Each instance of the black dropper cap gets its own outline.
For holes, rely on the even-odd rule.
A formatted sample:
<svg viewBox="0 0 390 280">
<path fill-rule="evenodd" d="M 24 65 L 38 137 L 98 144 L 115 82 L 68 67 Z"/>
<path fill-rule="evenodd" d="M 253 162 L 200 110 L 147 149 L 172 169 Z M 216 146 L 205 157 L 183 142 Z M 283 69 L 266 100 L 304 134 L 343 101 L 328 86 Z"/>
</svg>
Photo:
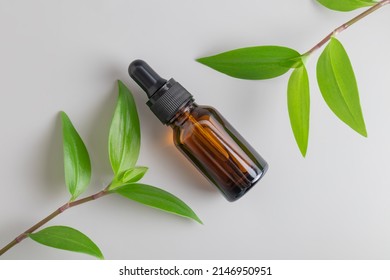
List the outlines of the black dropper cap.
<svg viewBox="0 0 390 280">
<path fill-rule="evenodd" d="M 163 124 L 168 124 L 178 111 L 189 102 L 193 100 L 192 96 L 186 89 L 173 79 L 168 81 L 162 78 L 145 62 L 141 60 L 135 60 L 130 65 L 128 71 L 131 77 L 146 93 L 149 98 L 147 104 L 153 112 Z"/>
</svg>

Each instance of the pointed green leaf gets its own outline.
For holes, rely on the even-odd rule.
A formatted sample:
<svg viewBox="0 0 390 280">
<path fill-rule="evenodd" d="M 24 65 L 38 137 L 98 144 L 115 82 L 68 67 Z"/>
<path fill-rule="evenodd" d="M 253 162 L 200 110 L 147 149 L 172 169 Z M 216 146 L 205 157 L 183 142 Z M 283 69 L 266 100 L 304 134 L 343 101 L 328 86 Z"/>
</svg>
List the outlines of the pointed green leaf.
<svg viewBox="0 0 390 280">
<path fill-rule="evenodd" d="M 135 167 L 130 169 L 124 172 L 122 180 L 122 182 L 127 183 L 133 182 L 131 183 L 133 183 L 138 181 L 143 178 L 148 169 L 148 167 L 138 166 Z"/>
<path fill-rule="evenodd" d="M 59 249 L 81 253 L 88 254 L 97 258 L 102 259 L 104 258 L 100 250 L 94 242 L 84 234 L 77 230 L 70 227 L 62 226 L 52 226 L 44 229 L 36 233 L 29 234 L 29 237 L 33 240 L 41 244 Z"/>
<path fill-rule="evenodd" d="M 267 79 L 273 78 L 281 75 L 287 72 L 291 68 L 297 67 L 297 59 L 301 55 L 296 51 L 287 47 L 275 46 L 258 46 L 254 47 L 250 47 L 237 49 L 211 56 L 197 59 L 197 61 L 216 70 L 233 77 L 252 80 Z"/>
<path fill-rule="evenodd" d="M 83 142 L 66 113 L 65 112 L 61 112 L 63 135 L 63 144 L 64 160 L 65 178 L 66 184 L 71 195 L 71 200 L 76 199 L 80 194 L 84 192 L 88 185 L 90 181 L 91 177 L 91 165 L 89 155 L 84 143 Z"/>
<path fill-rule="evenodd" d="M 114 192 L 119 194 L 127 198 L 152 207 L 181 216 L 192 219 L 200 223 L 202 223 L 201 221 L 191 208 L 187 205 L 181 200 L 168 192 L 158 188 L 149 185 L 134 183 L 136 184 L 126 184 L 114 190 Z"/>
<path fill-rule="evenodd" d="M 330 108 L 340 119 L 360 134 L 366 137 L 367 133 L 360 103 L 358 88 L 352 66 L 348 56 L 342 44 L 336 39 L 332 38 L 320 57 L 317 64 L 317 80 L 323 97 Z"/>
<path fill-rule="evenodd" d="M 293 71 L 290 77 L 288 84 L 288 108 L 291 126 L 294 134 L 295 139 L 303 156 L 305 157 L 307 151 L 309 132 L 310 104 L 310 96 L 309 81 L 307 72 L 304 65 Z"/>
<path fill-rule="evenodd" d="M 377 2 L 373 0 L 317 0 L 319 3 L 328 8 L 333 10 L 346 12 L 344 11 L 351 11 L 356 9 L 375 5 Z"/>
<path fill-rule="evenodd" d="M 112 168 L 115 175 L 117 175 L 122 172 L 133 167 L 136 163 L 139 155 L 140 147 L 140 126 L 135 101 L 129 89 L 120 81 L 118 81 L 118 87 L 119 93 L 117 102 L 109 133 L 109 155 Z"/>
<path fill-rule="evenodd" d="M 136 166 L 120 173 L 116 176 L 115 176 L 108 189 L 109 190 L 111 191 L 127 183 L 134 183 L 138 181 L 143 178 L 143 177 L 149 168 L 141 166 Z"/>
</svg>

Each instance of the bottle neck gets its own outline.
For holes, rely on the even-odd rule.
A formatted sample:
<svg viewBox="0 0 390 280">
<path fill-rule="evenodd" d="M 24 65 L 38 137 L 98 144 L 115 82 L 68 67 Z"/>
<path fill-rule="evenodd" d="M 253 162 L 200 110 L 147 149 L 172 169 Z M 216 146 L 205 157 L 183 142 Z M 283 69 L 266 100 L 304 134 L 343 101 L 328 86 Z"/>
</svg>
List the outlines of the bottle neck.
<svg viewBox="0 0 390 280">
<path fill-rule="evenodd" d="M 189 102 L 180 109 L 170 121 L 168 124 L 169 125 L 172 127 L 178 126 L 182 126 L 184 122 L 188 119 L 193 110 L 199 106 L 192 100 L 189 101 Z"/>
<path fill-rule="evenodd" d="M 169 79 L 161 88 L 151 95 L 147 103 L 151 110 L 156 116 L 163 124 L 169 125 L 174 118 L 178 111 L 179 111 L 191 101 L 193 97 L 181 84 L 177 82 L 173 79 Z"/>
</svg>

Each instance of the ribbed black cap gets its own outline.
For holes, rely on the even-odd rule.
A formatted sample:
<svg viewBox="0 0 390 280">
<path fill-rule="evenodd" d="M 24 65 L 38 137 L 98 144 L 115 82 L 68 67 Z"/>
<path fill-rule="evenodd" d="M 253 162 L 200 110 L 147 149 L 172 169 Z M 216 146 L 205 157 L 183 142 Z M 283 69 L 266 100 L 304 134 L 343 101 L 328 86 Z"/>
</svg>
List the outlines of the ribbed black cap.
<svg viewBox="0 0 390 280">
<path fill-rule="evenodd" d="M 183 106 L 193 99 L 193 97 L 186 89 L 173 79 L 167 81 L 159 76 L 147 63 L 141 60 L 135 60 L 130 65 L 128 70 L 131 77 L 147 94 L 149 98 L 147 104 L 153 112 L 163 124 L 167 124 Z"/>
</svg>

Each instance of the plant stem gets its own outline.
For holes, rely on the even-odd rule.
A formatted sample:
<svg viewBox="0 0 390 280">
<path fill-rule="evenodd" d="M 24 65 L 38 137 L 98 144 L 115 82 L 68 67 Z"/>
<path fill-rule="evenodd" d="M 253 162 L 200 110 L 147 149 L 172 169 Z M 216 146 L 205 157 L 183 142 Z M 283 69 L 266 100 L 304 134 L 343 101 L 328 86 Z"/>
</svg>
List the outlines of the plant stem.
<svg viewBox="0 0 390 280">
<path fill-rule="evenodd" d="M 28 235 L 32 233 L 51 220 L 55 217 L 62 213 L 66 210 L 73 207 L 90 201 L 95 200 L 105 195 L 109 194 L 108 187 L 103 190 L 97 193 L 81 199 L 70 202 L 68 202 L 63 205 L 46 217 L 22 233 L 0 250 L 0 256 L 19 243 L 23 240 L 28 237 Z"/>
<path fill-rule="evenodd" d="M 357 22 L 379 9 L 388 4 L 390 4 L 390 0 L 382 0 L 367 10 L 353 18 L 347 22 L 341 25 L 335 29 L 330 33 L 316 45 L 304 54 L 303 55 L 303 56 L 307 56 L 311 54 L 320 48 L 331 39 L 332 36 L 335 36 L 345 30 L 352 25 Z"/>
</svg>

